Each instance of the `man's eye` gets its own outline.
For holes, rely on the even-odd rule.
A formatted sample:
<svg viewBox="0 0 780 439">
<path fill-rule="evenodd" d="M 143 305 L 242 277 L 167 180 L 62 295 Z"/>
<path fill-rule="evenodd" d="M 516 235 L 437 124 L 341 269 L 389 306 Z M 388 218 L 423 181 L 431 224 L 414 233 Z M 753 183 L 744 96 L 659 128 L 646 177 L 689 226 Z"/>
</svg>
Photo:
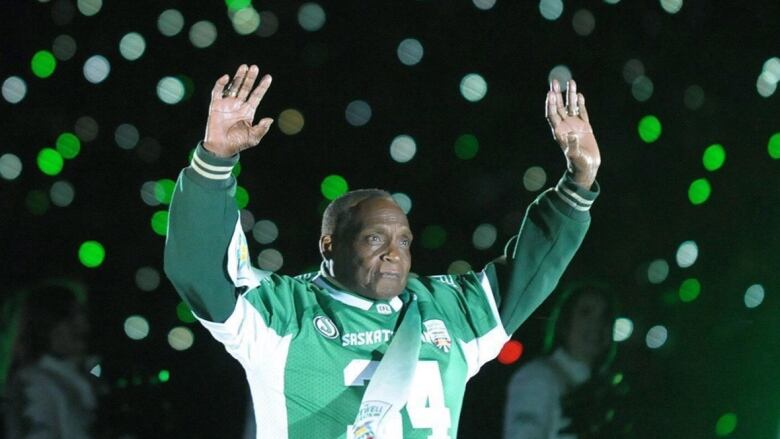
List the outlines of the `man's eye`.
<svg viewBox="0 0 780 439">
<path fill-rule="evenodd" d="M 369 242 L 373 243 L 377 243 L 382 242 L 382 238 L 378 235 L 369 235 L 367 238 Z"/>
<path fill-rule="evenodd" d="M 411 242 L 409 239 L 403 239 L 400 241 L 400 245 L 404 247 L 409 247 Z"/>
</svg>

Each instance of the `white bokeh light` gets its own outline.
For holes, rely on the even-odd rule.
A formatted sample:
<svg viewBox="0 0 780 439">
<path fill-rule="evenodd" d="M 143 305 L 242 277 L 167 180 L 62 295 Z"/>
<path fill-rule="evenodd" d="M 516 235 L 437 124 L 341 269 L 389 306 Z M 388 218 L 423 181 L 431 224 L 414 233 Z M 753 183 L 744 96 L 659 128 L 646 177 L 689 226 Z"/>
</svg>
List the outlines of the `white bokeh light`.
<svg viewBox="0 0 780 439">
<path fill-rule="evenodd" d="M 484 78 L 480 75 L 476 73 L 471 73 L 464 76 L 460 83 L 460 92 L 465 99 L 471 102 L 477 102 L 484 98 L 487 92 L 487 84 Z"/>
<path fill-rule="evenodd" d="M 183 99 L 185 92 L 185 88 L 183 82 L 177 78 L 168 76 L 161 79 L 158 83 L 156 89 L 158 97 L 161 101 L 167 104 L 174 104 L 178 103 Z"/>
<path fill-rule="evenodd" d="M 666 343 L 668 336 L 668 332 L 667 328 L 661 325 L 656 325 L 651 328 L 647 333 L 645 338 L 646 344 L 649 348 L 654 349 L 660 348 L 662 346 Z"/>
<path fill-rule="evenodd" d="M 413 138 L 407 135 L 399 135 L 392 140 L 390 147 L 390 154 L 393 160 L 399 163 L 405 163 L 413 159 L 416 153 L 416 144 Z"/>
<path fill-rule="evenodd" d="M 111 70 L 111 66 L 109 61 L 101 55 L 94 55 L 85 62 L 83 69 L 83 74 L 88 81 L 94 84 L 102 82 L 107 78 Z"/>
<path fill-rule="evenodd" d="M 412 38 L 407 38 L 400 43 L 397 49 L 397 55 L 399 59 L 404 65 L 411 66 L 418 64 L 421 60 L 424 54 L 424 49 L 419 40 Z"/>
<path fill-rule="evenodd" d="M 27 86 L 25 81 L 21 78 L 17 76 L 11 76 L 4 81 L 2 87 L 2 97 L 8 102 L 14 104 L 21 102 L 25 97 L 27 93 Z"/>
</svg>

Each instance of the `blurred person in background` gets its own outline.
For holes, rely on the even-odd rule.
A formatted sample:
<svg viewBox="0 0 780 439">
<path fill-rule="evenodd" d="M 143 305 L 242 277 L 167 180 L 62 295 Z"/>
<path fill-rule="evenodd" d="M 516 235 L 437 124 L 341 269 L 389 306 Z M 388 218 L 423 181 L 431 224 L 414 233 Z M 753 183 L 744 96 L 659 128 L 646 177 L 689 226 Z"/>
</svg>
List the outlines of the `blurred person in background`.
<svg viewBox="0 0 780 439">
<path fill-rule="evenodd" d="M 544 354 L 521 367 L 512 377 L 508 386 L 504 420 L 504 439 L 573 439 L 630 437 L 630 424 L 615 417 L 617 403 L 627 390 L 625 384 L 616 379 L 610 368 L 616 353 L 616 345 L 612 337 L 616 311 L 615 299 L 607 286 L 591 283 L 575 285 L 563 293 L 556 305 L 545 332 Z"/>
</svg>

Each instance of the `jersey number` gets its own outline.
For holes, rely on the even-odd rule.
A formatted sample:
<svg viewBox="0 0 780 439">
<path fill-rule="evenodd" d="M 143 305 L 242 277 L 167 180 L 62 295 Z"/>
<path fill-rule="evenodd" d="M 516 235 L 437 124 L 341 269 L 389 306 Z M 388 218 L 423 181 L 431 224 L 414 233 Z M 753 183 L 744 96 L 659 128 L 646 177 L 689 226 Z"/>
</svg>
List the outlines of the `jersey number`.
<svg viewBox="0 0 780 439">
<path fill-rule="evenodd" d="M 448 431 L 451 425 L 450 412 L 445 403 L 443 387 L 438 362 L 434 361 L 418 361 L 417 368 L 406 407 L 413 429 L 432 429 L 428 439 L 449 439 Z M 344 385 L 349 386 L 365 386 L 374 374 L 379 362 L 361 359 L 351 360 L 344 370 Z M 388 437 L 392 439 L 401 439 L 403 435 L 401 417 L 397 415 L 386 420 Z M 352 425 L 347 427 L 347 439 L 352 439 Z"/>
</svg>

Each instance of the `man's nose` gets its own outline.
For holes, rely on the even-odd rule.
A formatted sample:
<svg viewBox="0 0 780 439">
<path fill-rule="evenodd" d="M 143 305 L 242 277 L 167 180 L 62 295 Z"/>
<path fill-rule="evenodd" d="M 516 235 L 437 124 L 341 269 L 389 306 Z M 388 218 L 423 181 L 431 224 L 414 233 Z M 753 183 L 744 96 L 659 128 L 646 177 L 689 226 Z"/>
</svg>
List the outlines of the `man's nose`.
<svg viewBox="0 0 780 439">
<path fill-rule="evenodd" d="M 400 259 L 400 253 L 399 248 L 395 243 L 390 243 L 386 248 L 382 256 L 382 259 L 389 262 L 398 262 Z"/>
</svg>

